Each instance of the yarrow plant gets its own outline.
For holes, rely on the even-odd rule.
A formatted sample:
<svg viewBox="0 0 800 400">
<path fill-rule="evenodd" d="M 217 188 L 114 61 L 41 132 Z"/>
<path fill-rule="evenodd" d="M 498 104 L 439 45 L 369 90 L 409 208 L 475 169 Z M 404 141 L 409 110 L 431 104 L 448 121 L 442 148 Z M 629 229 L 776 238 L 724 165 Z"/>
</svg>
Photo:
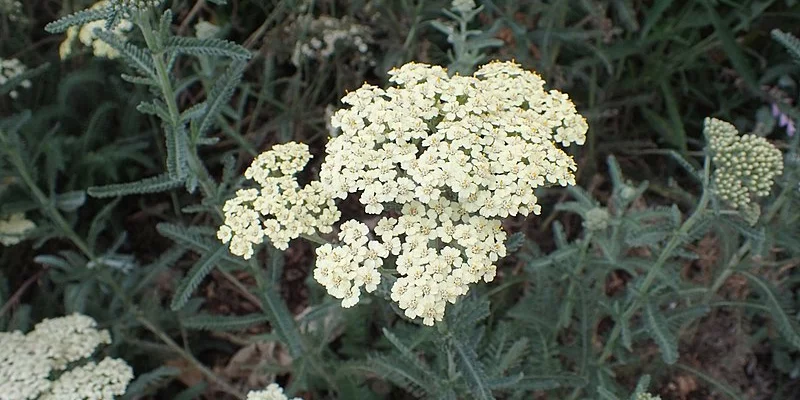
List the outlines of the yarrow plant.
<svg viewBox="0 0 800 400">
<path fill-rule="evenodd" d="M 96 330 L 96 322 L 88 316 L 77 314 L 64 317 L 45 320 L 36 325 L 33 331 L 27 334 L 19 332 L 0 332 L 0 400 L 90 400 L 112 400 L 116 396 L 124 394 L 128 384 L 133 378 L 133 371 L 124 360 L 106 358 L 99 363 L 89 362 L 82 365 L 74 366 L 78 362 L 91 356 L 99 345 L 112 343 L 108 330 Z"/>
<path fill-rule="evenodd" d="M 327 143 L 319 181 L 309 184 L 311 200 L 295 194 L 295 185 L 284 176 L 296 173 L 311 158 L 303 144 L 286 144 L 259 156 L 245 174 L 258 182 L 262 189 L 243 189 L 225 205 L 226 221 L 217 234 L 234 254 L 251 257 L 253 248 L 266 236 L 282 249 L 290 239 L 315 229 L 326 234 L 339 216 L 327 199 L 345 199 L 349 193 L 357 193 L 366 213 L 380 216 L 372 232 L 366 223 L 352 219 L 340 224 L 337 242 L 319 246 L 314 278 L 346 307 L 356 304 L 362 291 L 373 292 L 385 274 L 392 277 L 391 297 L 411 320 L 419 316 L 427 326 L 442 320 L 446 306 L 467 293 L 471 284 L 492 281 L 496 273 L 495 261 L 506 255 L 502 218 L 541 212 L 534 189 L 552 185 L 573 185 L 576 165 L 570 155 L 559 147 L 583 143 L 588 126 L 566 95 L 555 90 L 545 91 L 543 79 L 511 62 L 493 62 L 482 67 L 472 76 L 449 76 L 445 68 L 412 62 L 389 72 L 393 86 L 386 90 L 367 84 L 341 99 L 349 107 L 334 113 L 331 124 L 342 132 Z M 325 220 L 307 218 L 310 213 L 326 216 Z M 296 226 L 282 223 L 291 220 L 299 221 Z"/>
</svg>

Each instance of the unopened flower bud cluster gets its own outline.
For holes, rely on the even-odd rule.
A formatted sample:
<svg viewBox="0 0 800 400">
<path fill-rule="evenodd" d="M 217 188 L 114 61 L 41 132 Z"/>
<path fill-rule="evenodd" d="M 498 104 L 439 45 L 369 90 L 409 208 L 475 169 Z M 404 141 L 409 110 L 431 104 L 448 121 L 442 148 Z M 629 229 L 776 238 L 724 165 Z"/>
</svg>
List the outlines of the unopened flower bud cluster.
<svg viewBox="0 0 800 400">
<path fill-rule="evenodd" d="M 312 20 L 310 15 L 303 15 L 292 25 L 294 29 L 302 29 L 306 31 L 305 36 L 300 38 L 296 43 L 291 62 L 298 66 L 306 59 L 321 61 L 326 60 L 334 54 L 337 49 L 350 48 L 357 50 L 362 55 L 368 54 L 371 41 L 371 36 L 369 27 L 351 21 L 346 17 L 339 19 L 327 16 L 322 16 Z"/>
<path fill-rule="evenodd" d="M 0 218 L 0 245 L 9 246 L 19 243 L 24 238 L 26 233 L 35 228 L 36 225 L 31 221 L 25 218 L 24 213 L 15 213 L 4 219 Z"/>
<path fill-rule="evenodd" d="M 223 208 L 225 219 L 217 234 L 218 238 L 225 243 L 230 243 L 231 252 L 248 260 L 254 254 L 254 247 L 268 238 L 275 247 L 286 250 L 289 241 L 304 234 L 312 235 L 318 232 L 327 233 L 332 232 L 332 225 L 341 217 L 334 201 L 320 182 L 314 181 L 301 188 L 294 176 L 302 170 L 311 158 L 307 145 L 299 143 L 289 143 L 275 146 L 270 150 L 259 155 L 245 172 L 245 177 L 254 180 L 260 187 L 238 190 L 235 198 L 227 201 Z"/>
<path fill-rule="evenodd" d="M 196 37 L 199 39 L 208 39 L 215 38 L 220 33 L 221 29 L 220 27 L 210 22 L 201 19 L 195 26 Z"/>
<path fill-rule="evenodd" d="M 109 0 L 109 6 L 116 11 L 123 13 L 125 15 L 129 16 L 134 13 L 144 12 L 159 7 L 161 3 L 161 0 Z"/>
<path fill-rule="evenodd" d="M 6 59 L 0 58 L 0 86 L 4 85 L 10 80 L 25 72 L 27 68 L 19 59 Z M 21 82 L 19 86 L 26 89 L 30 88 L 32 85 L 31 81 L 26 79 Z M 12 99 L 16 99 L 20 93 L 16 90 L 10 90 L 9 95 Z"/>
<path fill-rule="evenodd" d="M 346 307 L 356 304 L 362 291 L 371 292 L 377 289 L 382 273 L 396 272 L 390 296 L 410 319 L 420 317 L 427 326 L 443 319 L 445 307 L 467 293 L 471 284 L 495 279 L 497 260 L 506 255 L 506 234 L 501 227 L 502 218 L 541 212 L 534 190 L 539 187 L 574 184 L 575 162 L 560 146 L 583 143 L 588 126 L 567 96 L 557 91 L 545 91 L 543 79 L 511 62 L 494 62 L 483 67 L 473 76 L 448 76 L 446 69 L 412 62 L 389 72 L 394 86 L 385 90 L 366 84 L 341 100 L 350 107 L 334 113 L 331 124 L 342 132 L 326 144 L 326 157 L 320 170 L 319 195 L 338 200 L 356 192 L 367 214 L 379 215 L 372 233 L 365 223 L 351 219 L 341 224 L 338 235 L 339 243 L 319 246 L 314 278 Z M 238 197 L 226 205 L 226 224 L 218 231 L 220 239 L 231 242 L 232 251 L 239 255 L 261 241 L 262 224 L 256 218 L 267 214 L 253 211 L 257 206 L 240 207 L 241 203 L 254 204 L 257 192 L 243 192 L 252 198 L 242 201 Z M 308 161 L 304 152 L 279 147 L 261 156 L 251 166 L 271 177 L 294 172 Z M 277 243 L 283 245 L 300 230 L 312 227 L 306 222 L 297 228 L 286 222 L 281 228 L 294 230 Z M 279 200 L 283 192 L 274 190 L 268 193 Z M 275 218 L 282 222 L 292 216 L 292 212 Z M 339 218 L 317 224 L 327 228 Z M 263 179 L 248 170 L 247 178 Z"/>
<path fill-rule="evenodd" d="M 716 194 L 733 208 L 745 210 L 751 209 L 754 200 L 768 195 L 776 177 L 783 172 L 783 160 L 781 151 L 761 137 L 749 134 L 740 136 L 736 128 L 730 123 L 712 118 L 706 118 L 704 131 L 712 153 L 712 160 L 715 167 L 714 178 Z"/>
<path fill-rule="evenodd" d="M 93 21 L 81 26 L 74 26 L 69 28 L 66 33 L 66 37 L 59 47 L 59 55 L 62 60 L 67 58 L 73 51 L 76 39 L 77 39 L 84 45 L 92 48 L 93 54 L 97 57 L 112 59 L 119 57 L 119 52 L 104 41 L 99 39 L 94 32 L 96 28 L 105 31 L 106 24 L 105 20 Z M 118 22 L 110 32 L 116 36 L 121 41 L 127 41 L 127 33 L 133 29 L 133 23 L 128 20 L 123 19 Z M 93 5 L 90 9 L 97 9 L 112 6 L 107 0 L 101 0 Z"/>
<path fill-rule="evenodd" d="M 271 383 L 273 384 L 268 385 L 265 390 L 254 391 L 250 391 L 247 395 L 246 400 L 290 400 L 285 394 L 282 387 L 275 383 Z M 291 400 L 302 400 L 296 397 Z"/>
<path fill-rule="evenodd" d="M 133 378 L 133 371 L 123 360 L 106 358 L 99 363 L 89 362 L 62 373 L 54 380 L 50 380 L 53 373 L 63 371 L 70 365 L 91 356 L 98 345 L 112 343 L 108 330 L 96 330 L 96 322 L 90 317 L 78 314 L 45 320 L 36 325 L 33 331 L 27 334 L 19 332 L 0 332 L 0 400 L 112 400 L 116 396 L 124 394 L 128 384 Z"/>
</svg>

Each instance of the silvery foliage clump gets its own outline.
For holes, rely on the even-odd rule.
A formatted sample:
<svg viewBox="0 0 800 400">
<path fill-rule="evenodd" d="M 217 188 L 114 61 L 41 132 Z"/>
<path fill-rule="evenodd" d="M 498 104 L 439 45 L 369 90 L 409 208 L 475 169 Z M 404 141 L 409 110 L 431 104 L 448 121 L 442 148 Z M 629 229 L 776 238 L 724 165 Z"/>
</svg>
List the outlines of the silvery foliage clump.
<svg viewBox="0 0 800 400">
<path fill-rule="evenodd" d="M 787 354 L 800 348 L 796 318 L 782 291 L 764 277 L 764 269 L 798 257 L 798 169 L 796 140 L 787 147 L 782 175 L 770 170 L 770 188 L 762 182 L 750 200 L 761 211 L 754 217 L 721 196 L 720 182 L 730 183 L 730 165 L 716 162 L 710 145 L 696 158 L 674 157 L 689 178 L 679 189 L 689 200 L 677 205 L 651 204 L 650 183 L 630 180 L 624 172 L 635 169 L 614 157 L 607 158 L 606 184 L 597 191 L 569 186 L 569 199 L 556 206 L 551 249 L 520 232 L 509 232 L 502 244 L 506 258 L 496 266 L 497 283 L 476 285 L 450 306 L 433 327 L 424 326 L 424 318 L 412 319 L 391 297 L 391 270 L 372 296 L 345 310 L 322 286 L 310 281 L 312 304 L 304 314 L 293 316 L 279 291 L 285 255 L 269 243 L 259 243 L 247 261 L 235 254 L 217 237 L 225 219 L 225 202 L 252 186 L 237 171 L 237 160 L 227 154 L 212 174 L 209 160 L 199 154 L 217 141 L 216 131 L 233 112 L 223 112 L 240 86 L 251 53 L 239 45 L 219 39 L 174 36 L 171 11 L 154 2 L 115 2 L 113 7 L 86 10 L 52 23 L 47 29 L 58 32 L 100 20 L 109 28 L 125 18 L 136 26 L 126 43 L 97 29 L 94 34 L 118 52 L 125 82 L 148 89 L 149 97 L 136 108 L 155 122 L 166 153 L 161 175 L 129 183 L 123 174 L 77 179 L 65 187 L 54 184 L 71 162 L 57 163 L 59 155 L 76 154 L 76 150 L 32 133 L 33 115 L 27 111 L 0 120 L 0 168 L 7 179 L 0 180 L 1 219 L 18 222 L 20 213 L 36 223 L 24 236 L 42 243 L 56 237 L 71 245 L 71 250 L 40 250 L 36 262 L 47 266 L 58 287 L 56 300 L 69 309 L 89 308 L 123 334 L 136 358 L 178 357 L 201 373 L 214 389 L 236 399 L 288 397 L 309 393 L 324 398 L 384 399 L 386 382 L 416 398 L 526 399 L 543 392 L 561 399 L 657 399 L 646 391 L 650 378 L 642 379 L 633 394 L 615 379 L 620 369 L 635 366 L 644 373 L 661 374 L 664 364 L 677 368 L 682 365 L 680 338 L 713 310 L 733 307 L 769 321 L 764 327 L 784 341 Z M 194 354 L 207 330 L 235 340 L 255 338 L 230 334 L 267 322 L 270 327 L 269 338 L 289 365 L 272 366 L 292 376 L 284 392 L 276 385 L 238 388 L 205 366 Z M 142 260 L 127 252 L 128 236 L 109 222 L 123 195 L 155 200 L 157 193 L 168 193 L 177 215 L 156 226 L 158 234 L 170 240 L 171 247 L 154 260 Z M 459 28 L 442 28 L 455 48 L 448 71 L 467 76 L 482 62 L 481 45 L 498 45 L 467 26 L 478 14 L 470 1 L 455 1 L 451 13 Z M 213 314 L 196 293 L 201 282 L 213 273 L 239 290 L 256 309 L 247 315 Z M 204 65 L 212 80 L 199 79 L 205 96 L 197 104 L 181 106 L 178 95 L 185 89 L 173 74 L 184 57 Z M 702 237 L 719 239 L 721 252 L 707 285 L 686 279 L 682 268 L 699 257 L 694 247 Z M 127 398 L 149 395 L 181 375 L 177 368 L 159 367 L 143 373 L 129 385 Z M 351 223 L 331 240 L 367 250 L 361 225 Z M 751 287 L 751 294 L 737 302 L 727 302 L 725 282 L 736 274 Z M 102 203 L 102 211 L 87 222 L 85 208 L 89 201 Z M 342 113 L 337 124 L 358 132 L 358 121 Z M 14 320 L 0 318 L 2 328 L 24 324 L 24 311 Z M 176 284 L 166 294 L 157 289 L 158 276 Z M 299 234 L 327 251 L 326 237 Z M 302 203 L 320 216 L 328 201 Z M 142 153 L 142 149 L 120 141 L 123 155 Z M 287 184 L 280 189 L 290 198 L 304 188 Z M 543 199 L 555 189 L 544 187 L 534 195 Z M 268 177 L 254 171 L 249 178 L 269 182 Z M 372 211 L 384 205 L 364 198 Z M 303 149 L 297 148 L 298 160 L 309 162 Z M 641 359 L 655 346 L 659 352 L 651 358 Z M 114 153 L 105 160 L 131 160 Z M 714 381 L 716 388 L 726 388 L 726 382 Z M 239 279 L 244 275 L 253 279 L 246 285 Z M 31 79 L 36 69 L 18 79 Z M 609 291 L 608 282 L 622 282 Z"/>
</svg>

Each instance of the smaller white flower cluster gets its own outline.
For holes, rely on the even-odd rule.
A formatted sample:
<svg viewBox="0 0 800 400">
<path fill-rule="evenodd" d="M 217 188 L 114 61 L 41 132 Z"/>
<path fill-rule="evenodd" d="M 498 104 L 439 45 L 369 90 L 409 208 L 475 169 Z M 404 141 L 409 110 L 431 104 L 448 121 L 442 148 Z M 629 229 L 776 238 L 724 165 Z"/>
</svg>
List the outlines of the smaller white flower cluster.
<svg viewBox="0 0 800 400">
<path fill-rule="evenodd" d="M 221 29 L 220 27 L 208 21 L 201 19 L 195 26 L 195 36 L 199 39 L 208 39 L 215 38 L 219 33 Z"/>
<path fill-rule="evenodd" d="M 324 16 L 312 20 L 310 15 L 305 15 L 300 17 L 294 25 L 294 29 L 307 29 L 306 37 L 296 43 L 292 58 L 293 64 L 299 66 L 303 59 L 309 59 L 322 61 L 328 58 L 339 48 L 347 47 L 355 49 L 362 54 L 368 54 L 371 39 L 370 30 L 367 26 L 351 22 L 347 17 L 340 19 Z"/>
<path fill-rule="evenodd" d="M 637 394 L 636 399 L 637 400 L 661 400 L 661 397 L 657 395 L 653 395 L 649 393 L 645 392 L 644 392 Z"/>
<path fill-rule="evenodd" d="M 340 217 L 340 213 L 331 197 L 320 182 L 314 181 L 300 189 L 294 175 L 301 171 L 311 158 L 307 145 L 291 142 L 286 144 L 276 145 L 270 150 L 259 155 L 245 172 L 245 177 L 256 181 L 261 188 L 242 189 L 236 192 L 236 197 L 227 201 L 224 206 L 225 221 L 216 234 L 223 243 L 230 243 L 230 252 L 248 259 L 253 256 L 254 246 L 262 243 L 267 236 L 274 246 L 280 249 L 287 249 L 289 241 L 304 234 L 312 235 L 318 232 L 327 233 L 332 231 L 332 226 Z"/>
<path fill-rule="evenodd" d="M 0 400 L 113 400 L 115 396 L 124 394 L 128 384 L 133 378 L 133 371 L 123 360 L 106 358 L 99 363 L 89 362 L 62 373 L 55 381 L 50 379 L 51 373 L 62 371 L 71 364 L 91 356 L 98 345 L 112 343 L 107 330 L 98 331 L 94 320 L 86 315 L 74 314 L 69 316 L 41 321 L 28 335 L 18 332 L 0 332 Z"/>
<path fill-rule="evenodd" d="M 19 21 L 23 19 L 23 6 L 21 2 L 16 0 L 0 0 L 0 15 L 5 15 L 9 21 L 14 22 Z"/>
<path fill-rule="evenodd" d="M 27 68 L 19 59 L 6 59 L 0 58 L 0 85 L 4 85 L 10 80 L 25 72 Z M 30 80 L 25 79 L 18 85 L 21 87 L 27 89 L 33 85 Z M 9 95 L 12 99 L 16 99 L 19 94 L 17 90 L 10 90 Z"/>
<path fill-rule="evenodd" d="M 24 237 L 27 232 L 35 228 L 37 226 L 31 221 L 26 219 L 23 213 L 10 214 L 7 219 L 0 219 L 0 245 L 9 246 L 19 243 Z"/>
<path fill-rule="evenodd" d="M 104 41 L 99 39 L 94 32 L 96 28 L 105 31 L 106 21 L 104 20 L 93 21 L 81 26 L 73 26 L 68 29 L 66 33 L 66 37 L 59 47 L 59 53 L 61 60 L 65 59 L 72 54 L 74 44 L 77 38 L 84 46 L 91 47 L 95 56 L 111 59 L 117 58 L 120 53 Z M 133 29 L 133 23 L 128 20 L 123 19 L 110 31 L 122 41 L 127 41 L 126 33 Z M 110 6 L 108 0 L 101 0 L 94 4 L 90 9 L 97 9 Z"/>
<path fill-rule="evenodd" d="M 464 14 L 471 11 L 475 9 L 476 7 L 474 0 L 453 0 L 451 3 L 451 9 Z"/>
<path fill-rule="evenodd" d="M 714 179 L 717 195 L 734 209 L 749 210 L 756 206 L 754 202 L 757 198 L 767 196 L 770 191 L 776 177 L 783 173 L 783 160 L 781 151 L 764 138 L 750 134 L 740 136 L 736 128 L 730 123 L 712 118 L 706 118 L 704 132 L 707 138 L 712 154 L 712 160 L 715 166 Z"/>
<path fill-rule="evenodd" d="M 250 391 L 247 395 L 246 400 L 290 400 L 285 394 L 282 388 L 276 383 L 272 383 L 264 390 L 254 391 Z M 297 397 L 291 400 L 302 400 L 301 398 Z"/>
</svg>

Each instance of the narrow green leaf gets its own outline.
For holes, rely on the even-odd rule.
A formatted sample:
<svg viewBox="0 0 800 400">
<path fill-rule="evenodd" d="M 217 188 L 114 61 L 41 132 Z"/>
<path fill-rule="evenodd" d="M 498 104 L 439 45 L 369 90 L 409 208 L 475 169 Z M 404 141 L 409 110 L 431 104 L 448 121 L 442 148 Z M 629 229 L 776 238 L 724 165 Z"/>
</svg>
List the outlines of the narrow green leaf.
<svg viewBox="0 0 800 400">
<path fill-rule="evenodd" d="M 648 332 L 659 347 L 664 362 L 670 365 L 674 364 L 677 360 L 679 356 L 678 351 L 678 344 L 677 339 L 674 334 L 670 331 L 667 323 L 657 306 L 648 300 L 645 305 L 644 316 L 644 321 Z"/>
<path fill-rule="evenodd" d="M 229 316 L 205 314 L 199 314 L 180 320 L 185 327 L 192 329 L 214 331 L 227 331 L 242 330 L 256 324 L 268 322 L 269 318 L 262 314 L 249 314 L 245 315 Z"/>
<path fill-rule="evenodd" d="M 185 277 L 181 280 L 176 289 L 170 307 L 174 311 L 180 310 L 188 301 L 191 295 L 201 282 L 214 268 L 219 260 L 227 251 L 226 247 L 221 244 L 211 252 L 204 255 L 198 261 L 189 271 Z"/>
<path fill-rule="evenodd" d="M 103 8 L 82 10 L 66 16 L 47 24 L 44 29 L 50 33 L 61 33 L 66 31 L 70 27 L 84 25 L 90 22 L 106 19 L 112 15 L 111 9 L 104 6 Z"/>
<path fill-rule="evenodd" d="M 178 124 L 176 127 L 169 124 L 164 124 L 164 129 L 166 138 L 167 164 L 168 175 L 170 178 L 184 182 L 189 173 L 188 160 L 188 139 L 186 129 L 184 124 Z"/>
<path fill-rule="evenodd" d="M 82 189 L 77 191 L 72 191 L 64 193 L 58 194 L 55 199 L 56 205 L 60 210 L 67 212 L 71 212 L 76 210 L 84 204 L 86 200 L 86 194 Z"/>
<path fill-rule="evenodd" d="M 219 39 L 207 38 L 209 39 L 201 39 L 193 37 L 177 36 L 173 36 L 168 39 L 165 46 L 169 50 L 179 54 L 187 54 L 197 56 L 219 56 L 228 57 L 235 60 L 249 60 L 252 56 L 249 50 L 233 42 Z"/>
<path fill-rule="evenodd" d="M 242 61 L 234 61 L 215 82 L 207 97 L 206 101 L 208 105 L 207 111 L 197 123 L 193 125 L 192 133 L 194 138 L 198 138 L 203 136 L 211 130 L 224 107 L 228 102 L 236 89 L 247 64 Z"/>
<path fill-rule="evenodd" d="M 303 347 L 300 341 L 300 334 L 296 326 L 293 318 L 287 306 L 276 290 L 269 288 L 261 294 L 264 304 L 266 304 L 270 322 L 289 347 L 290 353 L 293 357 L 298 357 L 302 355 L 303 351 Z"/>
<path fill-rule="evenodd" d="M 743 275 L 752 283 L 756 286 L 757 290 L 761 293 L 766 304 L 769 308 L 773 320 L 777 326 L 778 330 L 786 340 L 796 348 L 800 350 L 800 335 L 798 332 L 797 324 L 790 315 L 787 309 L 789 304 L 781 299 L 775 288 L 770 283 L 746 270 L 738 270 L 737 272 Z"/>
<path fill-rule="evenodd" d="M 100 198 L 122 196 L 137 194 L 153 193 L 162 192 L 176 188 L 184 183 L 180 180 L 174 179 L 165 175 L 159 175 L 154 177 L 146 178 L 136 182 L 90 187 L 87 191 L 90 196 Z"/>
<path fill-rule="evenodd" d="M 121 399 L 126 400 L 131 400 L 151 393 L 155 390 L 165 385 L 170 381 L 180 375 L 181 371 L 180 369 L 173 367 L 162 366 L 140 375 L 127 387 L 125 396 Z"/>
<path fill-rule="evenodd" d="M 705 1 L 700 2 L 705 6 L 709 20 L 714 27 L 716 33 L 721 42 L 724 51 L 727 55 L 734 68 L 752 91 L 756 91 L 760 90 L 757 78 L 743 52 L 740 46 L 737 42 L 732 31 L 724 22 L 717 12 L 715 7 L 711 2 Z"/>
<path fill-rule="evenodd" d="M 645 39 L 650 30 L 654 27 L 661 18 L 665 11 L 673 2 L 673 0 L 656 0 L 651 7 L 647 11 L 644 24 L 640 33 L 640 39 Z"/>
<path fill-rule="evenodd" d="M 463 377 L 471 391 L 472 395 L 471 399 L 487 400 L 491 400 L 495 399 L 491 391 L 488 379 L 474 349 L 468 346 L 453 334 L 449 341 L 456 353 L 456 362 Z"/>
<path fill-rule="evenodd" d="M 667 115 L 671 124 L 670 134 L 666 137 L 669 144 L 678 149 L 682 155 L 687 153 L 687 146 L 686 133 L 684 128 L 682 116 L 678 106 L 676 98 L 670 85 L 666 80 L 662 80 L 660 86 L 665 102 Z"/>
</svg>

